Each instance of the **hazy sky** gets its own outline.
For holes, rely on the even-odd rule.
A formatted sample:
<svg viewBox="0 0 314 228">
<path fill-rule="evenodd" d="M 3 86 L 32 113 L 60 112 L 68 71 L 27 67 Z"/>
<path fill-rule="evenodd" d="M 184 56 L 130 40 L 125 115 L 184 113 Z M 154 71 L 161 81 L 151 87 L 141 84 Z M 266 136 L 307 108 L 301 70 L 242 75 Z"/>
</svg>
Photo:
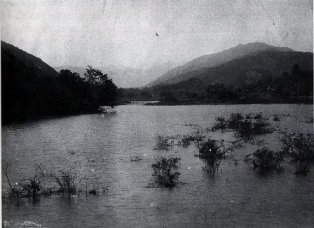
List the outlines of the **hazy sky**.
<svg viewBox="0 0 314 228">
<path fill-rule="evenodd" d="M 176 63 L 189 60 L 202 55 L 220 51 L 227 48 L 240 44 L 257 41 L 262 41 L 272 45 L 290 47 L 297 50 L 306 51 L 313 51 L 313 7 L 312 0 L 168 0 L 96 0 L 50 0 L 1 0 L 1 39 L 37 56 L 52 66 L 70 65 L 75 66 L 84 66 L 88 65 L 98 66 L 111 65 L 133 67 L 148 67 L 153 65 L 170 61 Z"/>
</svg>

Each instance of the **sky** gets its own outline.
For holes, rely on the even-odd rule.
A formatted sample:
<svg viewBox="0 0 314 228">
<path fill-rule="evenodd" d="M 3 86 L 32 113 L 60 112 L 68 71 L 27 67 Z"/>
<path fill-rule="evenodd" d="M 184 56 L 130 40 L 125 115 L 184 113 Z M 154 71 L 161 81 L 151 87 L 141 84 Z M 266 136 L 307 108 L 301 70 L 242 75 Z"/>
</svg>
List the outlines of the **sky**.
<svg viewBox="0 0 314 228">
<path fill-rule="evenodd" d="M 258 41 L 265 42 L 271 45 L 289 47 L 299 51 L 313 51 L 313 0 L 147 0 L 33 0 L 1 0 L 1 40 L 8 42 L 40 58 L 51 66 L 84 66 L 89 65 L 96 66 L 104 66 L 111 65 L 117 67 L 147 68 L 160 64 L 170 62 L 176 64 L 191 60 L 202 55 L 214 53 L 241 44 Z"/>
</svg>

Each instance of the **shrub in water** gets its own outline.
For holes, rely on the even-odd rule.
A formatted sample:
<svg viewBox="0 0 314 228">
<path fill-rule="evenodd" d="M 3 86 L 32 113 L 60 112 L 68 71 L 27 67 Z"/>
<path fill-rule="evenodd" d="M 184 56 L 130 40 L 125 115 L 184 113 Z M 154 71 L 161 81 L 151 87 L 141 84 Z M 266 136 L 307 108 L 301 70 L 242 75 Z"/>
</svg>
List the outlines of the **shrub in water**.
<svg viewBox="0 0 314 228">
<path fill-rule="evenodd" d="M 24 197 L 27 198 L 31 198 L 34 200 L 36 200 L 40 194 L 40 191 L 44 188 L 42 188 L 40 179 L 39 178 L 39 173 L 37 172 L 41 171 L 42 172 L 41 168 L 39 165 L 36 169 L 34 177 L 30 178 L 26 178 L 22 180 L 18 181 L 20 182 L 13 185 L 11 183 L 8 174 L 8 163 L 5 163 L 3 167 L 3 173 L 6 177 L 10 188 L 10 194 L 14 195 L 15 196 L 17 200 Z"/>
<path fill-rule="evenodd" d="M 238 136 L 241 138 L 246 139 L 246 140 L 251 138 L 256 135 L 266 134 L 274 132 L 273 131 L 273 129 L 269 127 L 269 123 L 262 119 L 257 119 L 256 121 L 248 120 L 247 119 L 245 120 L 240 122 L 239 127 L 237 130 L 238 132 Z"/>
<path fill-rule="evenodd" d="M 254 116 L 255 121 L 256 120 L 260 120 L 264 118 L 263 117 L 261 113 L 257 114 Z"/>
<path fill-rule="evenodd" d="M 76 189 L 75 176 L 69 171 L 60 171 L 60 175 L 58 177 L 57 175 L 53 176 L 55 180 L 59 186 L 59 188 L 58 192 L 65 194 L 69 197 L 72 195 L 74 195 L 76 193 Z"/>
<path fill-rule="evenodd" d="M 295 165 L 296 170 L 296 174 L 301 174 L 306 175 L 309 171 L 310 167 L 310 163 L 314 160 L 314 149 L 313 136 L 309 134 L 306 135 L 298 133 L 289 133 L 291 134 L 284 133 L 283 138 L 282 136 L 281 141 L 283 144 L 283 148 L 282 146 L 283 151 L 287 156 L 291 158 L 291 160 Z"/>
<path fill-rule="evenodd" d="M 247 114 L 245 119 L 240 113 L 231 113 L 230 118 L 226 120 L 222 117 L 220 117 L 216 118 L 216 122 L 213 127 L 212 130 L 223 129 L 221 130 L 228 128 L 228 129 L 232 129 L 237 131 L 237 136 L 238 136 L 246 140 L 251 138 L 255 135 L 271 133 L 274 129 L 269 128 L 269 124 L 262 115 L 261 113 L 257 114 L 258 115 Z"/>
<path fill-rule="evenodd" d="M 156 182 L 160 185 L 166 187 L 172 187 L 176 185 L 178 180 L 179 175 L 180 177 L 180 172 L 174 172 L 177 168 L 177 164 L 180 159 L 181 158 L 170 158 L 168 159 L 164 157 L 159 157 L 161 158 L 157 158 L 155 163 L 151 165 L 154 171 L 153 177 L 154 175 L 156 178 Z"/>
<path fill-rule="evenodd" d="M 247 120 L 247 119 L 245 120 L 240 122 L 239 125 L 238 130 L 237 128 L 238 133 L 237 136 L 239 136 L 241 138 L 246 139 L 246 140 L 251 138 L 252 134 L 252 120 Z"/>
<path fill-rule="evenodd" d="M 197 145 L 206 137 L 201 135 L 197 134 L 195 135 L 187 135 L 183 136 L 183 137 L 181 141 L 183 147 L 185 147 L 189 146 L 191 142 L 195 142 L 196 146 Z"/>
<path fill-rule="evenodd" d="M 205 142 L 204 142 L 200 145 L 199 152 L 199 156 L 200 158 L 205 160 L 207 165 L 206 170 L 213 174 L 217 172 L 218 172 L 219 166 L 222 159 L 224 158 L 225 152 L 223 148 L 223 143 L 216 140 L 209 139 Z"/>
<path fill-rule="evenodd" d="M 183 148 L 184 147 L 186 147 L 190 145 L 191 141 L 193 141 L 193 138 L 190 136 L 183 136 L 182 140 L 181 140 Z"/>
<path fill-rule="evenodd" d="M 259 170 L 260 171 L 264 173 L 269 171 L 278 170 L 280 169 L 281 162 L 282 162 L 284 157 L 284 153 L 280 152 L 275 152 L 265 147 L 263 148 L 258 150 L 253 153 L 253 158 L 252 162 L 254 166 L 254 169 L 258 168 Z"/>
<path fill-rule="evenodd" d="M 278 115 L 274 115 L 273 120 L 274 121 L 280 121 L 280 119 Z"/>
<path fill-rule="evenodd" d="M 228 128 L 233 129 L 238 129 L 239 127 L 239 126 L 244 118 L 240 113 L 232 113 L 228 121 Z"/>
<path fill-rule="evenodd" d="M 171 146 L 171 144 L 169 143 L 167 138 L 162 136 L 157 136 L 156 145 L 154 149 L 157 150 L 169 150 L 169 149 Z"/>
<path fill-rule="evenodd" d="M 213 127 L 212 130 L 216 130 L 220 129 L 223 130 L 227 128 L 228 124 L 228 123 L 224 117 L 218 117 L 214 120 L 216 120 L 216 122 Z"/>
</svg>

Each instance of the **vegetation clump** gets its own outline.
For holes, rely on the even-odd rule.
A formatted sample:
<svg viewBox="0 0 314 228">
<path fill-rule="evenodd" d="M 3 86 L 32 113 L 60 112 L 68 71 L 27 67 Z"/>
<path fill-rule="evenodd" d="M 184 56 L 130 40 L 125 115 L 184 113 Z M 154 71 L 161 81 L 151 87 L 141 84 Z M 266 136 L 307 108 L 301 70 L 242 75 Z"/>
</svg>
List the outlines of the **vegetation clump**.
<svg viewBox="0 0 314 228">
<path fill-rule="evenodd" d="M 247 114 L 245 118 L 239 113 L 232 113 L 229 118 L 230 119 L 225 119 L 224 117 L 220 117 L 216 118 L 216 122 L 213 127 L 212 130 L 216 130 L 220 129 L 222 130 L 227 129 L 231 129 L 236 131 L 238 137 L 245 139 L 249 139 L 253 137 L 252 136 L 256 135 L 265 134 L 273 132 L 273 129 L 269 127 L 269 123 L 266 120 L 262 115 L 261 113 L 260 113 L 256 115 Z"/>
<path fill-rule="evenodd" d="M 60 175 L 53 175 L 53 177 L 58 185 L 59 187 L 60 188 L 56 191 L 58 192 L 66 195 L 69 197 L 72 195 L 76 194 L 77 187 L 76 186 L 76 178 L 74 174 L 69 171 L 60 171 Z"/>
<path fill-rule="evenodd" d="M 284 154 L 282 151 L 276 152 L 265 147 L 261 149 L 259 149 L 253 153 L 253 158 L 252 162 L 254 166 L 254 169 L 258 169 L 260 172 L 265 173 L 271 171 L 277 170 L 277 171 L 281 169 L 281 162 L 282 162 L 284 158 Z"/>
<path fill-rule="evenodd" d="M 237 136 L 244 139 L 249 139 L 253 137 L 254 135 L 258 135 L 272 133 L 273 131 L 273 129 L 269 127 L 269 123 L 265 121 L 262 119 L 258 119 L 255 121 L 250 120 L 246 120 L 242 121 L 239 125 L 239 127 L 237 130 Z"/>
<path fill-rule="evenodd" d="M 274 115 L 273 120 L 274 121 L 280 121 L 280 119 L 278 115 Z"/>
<path fill-rule="evenodd" d="M 233 129 L 238 129 L 241 123 L 243 122 L 244 118 L 240 113 L 233 113 L 229 116 L 231 117 L 227 120 L 228 126 L 228 128 Z"/>
<path fill-rule="evenodd" d="M 213 127 L 212 130 L 217 130 L 219 129 L 223 130 L 227 128 L 228 127 L 228 123 L 224 117 L 218 117 L 214 120 L 216 120 L 216 122 Z"/>
<path fill-rule="evenodd" d="M 198 145 L 199 145 L 200 142 L 204 140 L 203 139 L 206 137 L 198 134 L 195 135 L 187 135 L 183 136 L 183 138 L 181 140 L 181 145 L 184 147 L 186 147 L 190 145 L 192 143 L 190 142 L 195 142 L 197 146 Z"/>
<path fill-rule="evenodd" d="M 225 152 L 223 143 L 224 142 L 211 139 L 208 139 L 208 140 L 202 143 L 201 144 L 199 150 L 199 156 L 200 158 L 205 160 L 207 165 L 205 168 L 205 170 L 210 172 L 212 174 L 216 174 L 214 173 L 218 172 L 219 167 L 222 160 L 225 156 Z"/>
<path fill-rule="evenodd" d="M 42 184 L 42 182 L 39 177 L 39 171 L 42 171 L 39 165 L 36 169 L 35 174 L 32 178 L 26 178 L 19 181 L 14 184 L 11 183 L 8 173 L 8 167 L 9 167 L 8 163 L 5 163 L 3 167 L 2 171 L 8 182 L 10 189 L 10 195 L 12 195 L 17 198 L 17 203 L 20 198 L 31 198 L 35 201 L 41 193 L 43 189 Z"/>
<path fill-rule="evenodd" d="M 190 145 L 191 141 L 193 141 L 193 140 L 191 136 L 183 136 L 182 140 L 181 140 L 183 148 L 184 147 L 186 147 Z"/>
<path fill-rule="evenodd" d="M 176 171 L 177 167 L 177 163 L 181 159 L 176 157 L 175 158 L 171 158 L 159 157 L 153 165 L 152 163 L 153 172 L 154 170 L 153 176 L 157 177 L 156 178 L 156 183 L 161 186 L 166 187 L 173 187 L 178 183 L 178 179 L 181 173 Z"/>
<path fill-rule="evenodd" d="M 314 146 L 313 139 L 312 135 L 308 134 L 306 135 L 299 133 L 284 133 L 282 139 L 281 137 L 281 141 L 283 144 L 283 149 L 282 147 L 283 153 L 285 153 L 290 159 L 291 157 L 291 162 L 295 164 L 295 173 L 297 174 L 301 174 L 305 175 L 309 172 L 310 168 L 310 165 L 311 161 L 314 161 Z"/>
<path fill-rule="evenodd" d="M 159 135 L 158 137 L 157 135 L 156 144 L 154 148 L 156 150 L 169 150 L 171 147 L 172 146 L 171 143 L 170 144 L 168 138 L 164 137 Z"/>
</svg>

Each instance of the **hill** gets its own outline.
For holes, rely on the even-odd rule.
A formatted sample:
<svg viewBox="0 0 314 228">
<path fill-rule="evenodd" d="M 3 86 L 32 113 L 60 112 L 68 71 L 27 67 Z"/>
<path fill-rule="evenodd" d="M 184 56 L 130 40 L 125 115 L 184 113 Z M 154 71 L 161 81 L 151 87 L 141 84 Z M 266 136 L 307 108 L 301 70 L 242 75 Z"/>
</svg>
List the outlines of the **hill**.
<svg viewBox="0 0 314 228">
<path fill-rule="evenodd" d="M 5 66 L 2 73 L 5 76 L 9 74 L 12 76 L 19 77 L 26 77 L 31 74 L 33 78 L 34 77 L 55 77 L 59 74 L 54 69 L 40 59 L 12 45 L 5 42 L 1 41 L 1 49 L 2 65 Z"/>
<path fill-rule="evenodd" d="M 266 76 L 276 77 L 280 76 L 285 72 L 289 72 L 292 68 L 294 64 L 298 64 L 300 68 L 306 71 L 309 71 L 313 69 L 313 53 L 293 52 L 283 52 L 265 51 L 263 52 L 258 52 L 253 55 L 251 55 L 238 59 L 233 60 L 221 65 L 214 67 L 203 68 L 179 75 L 175 78 L 171 79 L 171 83 L 169 82 L 166 84 L 173 84 L 187 80 L 191 78 L 197 78 L 207 85 L 220 83 L 231 86 L 238 87 L 254 83 Z"/>
<path fill-rule="evenodd" d="M 204 68 L 209 68 L 213 67 L 218 66 L 232 60 L 240 58 L 253 54 L 264 51 L 279 51 L 277 52 L 294 51 L 288 48 L 282 47 L 276 47 L 260 42 L 256 42 L 254 43 L 250 43 L 243 45 L 239 45 L 235 47 L 225 50 L 221 52 L 202 56 L 195 59 L 187 63 L 182 66 L 177 67 L 169 71 L 158 78 L 154 81 L 148 84 L 146 87 L 151 87 L 156 85 L 167 84 L 171 84 L 188 79 L 186 75 L 190 72 L 200 70 Z M 186 76 L 183 79 L 179 76 L 183 74 Z M 194 76 L 191 74 L 189 75 L 192 77 Z"/>
<path fill-rule="evenodd" d="M 68 70 L 64 70 L 58 73 L 51 67 L 38 58 L 18 48 L 4 42 L 1 43 L 2 104 L 2 123 L 17 122 L 41 117 L 96 112 L 100 105 L 106 105 L 114 103 L 117 88 L 107 76 L 100 71 L 92 68 L 87 69 L 90 77 L 83 79 L 77 74 Z"/>
</svg>

